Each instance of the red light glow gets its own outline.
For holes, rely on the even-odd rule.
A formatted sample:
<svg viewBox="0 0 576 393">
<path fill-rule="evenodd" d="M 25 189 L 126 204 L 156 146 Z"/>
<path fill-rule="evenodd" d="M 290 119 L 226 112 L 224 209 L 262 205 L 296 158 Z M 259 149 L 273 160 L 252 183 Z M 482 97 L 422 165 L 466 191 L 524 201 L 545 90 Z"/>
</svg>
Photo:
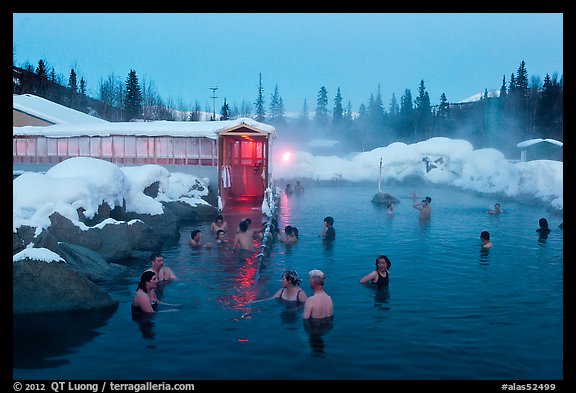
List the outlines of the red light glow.
<svg viewBox="0 0 576 393">
<path fill-rule="evenodd" d="M 282 159 L 284 162 L 288 162 L 291 158 L 292 153 L 288 151 L 282 154 Z"/>
</svg>

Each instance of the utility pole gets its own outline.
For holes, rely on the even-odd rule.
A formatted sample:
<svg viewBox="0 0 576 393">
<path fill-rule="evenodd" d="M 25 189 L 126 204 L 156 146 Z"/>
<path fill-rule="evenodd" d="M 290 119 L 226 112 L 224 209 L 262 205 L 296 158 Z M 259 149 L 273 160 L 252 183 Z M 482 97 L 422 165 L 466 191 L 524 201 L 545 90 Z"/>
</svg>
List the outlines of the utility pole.
<svg viewBox="0 0 576 393">
<path fill-rule="evenodd" d="M 214 121 L 216 120 L 215 113 L 215 99 L 217 98 L 215 95 L 216 90 L 218 90 L 218 87 L 215 86 L 211 86 L 210 89 L 212 90 L 212 94 L 211 98 L 213 99 L 213 115 L 211 120 Z"/>
</svg>

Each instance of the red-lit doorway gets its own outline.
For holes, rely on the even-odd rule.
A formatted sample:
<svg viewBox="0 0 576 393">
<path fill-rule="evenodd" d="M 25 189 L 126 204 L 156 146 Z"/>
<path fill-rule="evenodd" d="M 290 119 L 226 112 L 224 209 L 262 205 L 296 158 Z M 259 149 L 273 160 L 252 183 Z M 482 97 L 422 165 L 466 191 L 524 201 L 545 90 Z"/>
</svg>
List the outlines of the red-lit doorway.
<svg viewBox="0 0 576 393">
<path fill-rule="evenodd" d="M 219 195 L 221 199 L 223 210 L 229 207 L 261 207 L 264 195 L 268 182 L 268 164 L 269 158 L 268 133 L 245 127 L 226 131 L 220 134 L 219 141 Z"/>
</svg>

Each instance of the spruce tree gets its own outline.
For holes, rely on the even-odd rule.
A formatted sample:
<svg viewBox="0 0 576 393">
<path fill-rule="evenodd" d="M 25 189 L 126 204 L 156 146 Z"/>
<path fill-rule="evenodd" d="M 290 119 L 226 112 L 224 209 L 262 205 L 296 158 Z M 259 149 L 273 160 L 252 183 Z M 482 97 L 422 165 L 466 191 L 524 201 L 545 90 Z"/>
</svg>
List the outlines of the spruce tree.
<svg viewBox="0 0 576 393">
<path fill-rule="evenodd" d="M 87 104 L 86 83 L 85 79 L 83 77 L 80 79 L 79 92 L 79 96 L 78 109 L 82 111 L 83 112 L 87 112 L 87 107 L 86 109 Z"/>
<path fill-rule="evenodd" d="M 418 91 L 419 93 L 418 97 L 415 99 L 416 111 L 416 124 L 418 137 L 424 139 L 429 139 L 431 135 L 430 133 L 431 127 L 431 107 L 429 95 L 425 88 L 424 80 L 421 80 Z"/>
<path fill-rule="evenodd" d="M 506 87 L 506 82 L 505 75 L 503 75 L 502 84 L 500 90 L 500 92 L 499 97 L 503 99 L 504 98 L 505 98 L 507 94 Z"/>
<path fill-rule="evenodd" d="M 280 124 L 285 122 L 284 113 L 284 106 L 283 101 L 279 93 L 278 85 L 276 83 L 275 87 L 274 92 L 271 96 L 270 111 L 270 121 L 276 124 Z"/>
<path fill-rule="evenodd" d="M 337 93 L 334 100 L 333 116 L 332 119 L 333 124 L 337 126 L 337 125 L 341 124 L 344 117 L 344 113 L 342 103 L 342 98 L 341 94 L 340 87 L 337 88 Z"/>
<path fill-rule="evenodd" d="M 126 113 L 126 117 L 128 121 L 136 118 L 140 118 L 142 114 L 142 99 L 141 90 L 136 72 L 135 70 L 131 69 L 129 73 L 125 83 L 126 89 L 126 95 L 124 108 Z"/>
<path fill-rule="evenodd" d="M 265 114 L 264 103 L 263 90 L 261 72 L 259 75 L 259 79 L 258 94 L 255 105 L 256 107 L 256 121 L 260 122 L 264 122 L 265 120 L 266 112 Z"/>
<path fill-rule="evenodd" d="M 230 116 L 230 110 L 225 97 L 224 99 L 224 103 L 221 109 L 221 116 L 220 120 L 229 120 Z"/>
<path fill-rule="evenodd" d="M 48 76 L 46 66 L 44 60 L 40 59 L 42 60 L 39 60 L 38 65 L 36 69 L 36 73 L 39 79 L 39 84 L 38 95 L 42 97 L 46 97 L 47 89 Z"/>
<path fill-rule="evenodd" d="M 77 84 L 77 76 L 75 71 L 72 67 L 70 74 L 68 82 L 69 96 L 68 102 L 68 106 L 72 108 L 76 108 L 77 102 L 78 85 Z"/>
<path fill-rule="evenodd" d="M 317 105 L 315 113 L 315 121 L 321 126 L 326 126 L 328 122 L 328 94 L 326 89 L 323 85 L 318 92 L 317 101 Z"/>
<path fill-rule="evenodd" d="M 415 142 L 414 127 L 414 112 L 412 95 L 410 89 L 405 89 L 405 93 L 401 96 L 399 117 L 398 128 L 401 138 L 402 137 L 409 142 Z"/>
</svg>

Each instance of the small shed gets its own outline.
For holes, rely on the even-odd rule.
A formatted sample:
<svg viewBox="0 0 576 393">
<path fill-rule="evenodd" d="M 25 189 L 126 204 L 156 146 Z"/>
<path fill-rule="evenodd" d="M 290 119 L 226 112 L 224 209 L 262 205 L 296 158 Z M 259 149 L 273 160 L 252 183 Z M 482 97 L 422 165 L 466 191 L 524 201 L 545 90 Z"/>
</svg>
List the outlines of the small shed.
<svg viewBox="0 0 576 393">
<path fill-rule="evenodd" d="M 538 138 L 524 141 L 517 144 L 517 146 L 520 150 L 520 161 L 523 162 L 537 160 L 548 160 L 563 161 L 563 142 L 552 139 L 546 139 Z"/>
</svg>

